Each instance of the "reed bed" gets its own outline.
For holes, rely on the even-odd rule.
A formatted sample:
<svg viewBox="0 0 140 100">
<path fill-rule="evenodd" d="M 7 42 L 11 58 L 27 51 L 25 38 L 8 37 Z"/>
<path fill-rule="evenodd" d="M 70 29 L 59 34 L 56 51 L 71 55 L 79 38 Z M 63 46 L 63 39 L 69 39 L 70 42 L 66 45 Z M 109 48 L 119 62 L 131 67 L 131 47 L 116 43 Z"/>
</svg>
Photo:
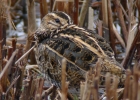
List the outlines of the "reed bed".
<svg viewBox="0 0 140 100">
<path fill-rule="evenodd" d="M 91 3 L 90 0 L 48 0 L 50 1 L 42 0 L 0 0 L 0 100 L 56 100 L 140 100 L 140 66 L 139 62 L 140 58 L 140 30 L 139 26 L 140 10 L 140 0 L 104 0 L 98 1 L 94 0 Z M 53 85 L 48 87 L 44 85 L 45 79 L 43 78 L 41 73 L 36 63 L 34 55 L 35 41 L 34 43 L 33 36 L 35 31 L 37 27 L 36 22 L 36 13 L 40 12 L 40 19 L 49 12 L 57 10 L 64 11 L 70 15 L 74 22 L 76 24 L 82 27 L 88 27 L 86 23 L 93 19 L 96 26 L 95 30 L 97 31 L 99 35 L 105 38 L 110 44 L 115 53 L 116 58 L 126 70 L 126 75 L 123 88 L 118 87 L 119 80 L 117 77 L 113 76 L 108 73 L 104 76 L 105 80 L 105 86 L 103 87 L 100 86 L 101 69 L 102 63 L 101 59 L 98 60 L 95 66 L 93 66 L 97 69 L 93 71 L 92 69 L 86 73 L 86 78 L 85 82 L 81 82 L 80 86 L 80 93 L 76 96 L 68 91 L 68 88 L 70 83 L 66 81 L 66 63 L 67 63 L 65 59 L 62 60 L 62 74 L 61 89 L 59 89 Z M 23 21 L 26 28 L 25 33 L 27 34 L 27 38 L 25 38 L 26 43 L 24 44 L 18 42 L 17 36 L 10 37 L 6 35 L 7 30 L 16 30 L 16 25 L 23 20 Z M 38 12 L 35 8 L 36 3 L 40 5 L 40 8 Z M 92 17 L 85 16 L 92 11 L 94 12 Z M 100 88 L 103 88 L 104 92 L 101 94 L 99 94 Z M 89 6 L 93 10 L 89 10 Z M 23 13 L 18 13 L 18 11 Z"/>
</svg>

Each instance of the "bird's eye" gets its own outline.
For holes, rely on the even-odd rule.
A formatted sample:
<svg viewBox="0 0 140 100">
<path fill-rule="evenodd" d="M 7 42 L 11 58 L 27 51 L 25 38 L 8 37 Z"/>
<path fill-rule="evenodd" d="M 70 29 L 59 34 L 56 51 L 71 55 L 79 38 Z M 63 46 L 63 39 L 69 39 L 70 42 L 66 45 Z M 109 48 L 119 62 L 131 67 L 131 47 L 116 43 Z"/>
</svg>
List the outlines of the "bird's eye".
<svg viewBox="0 0 140 100">
<path fill-rule="evenodd" d="M 58 18 L 56 19 L 55 20 L 56 23 L 60 23 L 60 21 Z"/>
</svg>

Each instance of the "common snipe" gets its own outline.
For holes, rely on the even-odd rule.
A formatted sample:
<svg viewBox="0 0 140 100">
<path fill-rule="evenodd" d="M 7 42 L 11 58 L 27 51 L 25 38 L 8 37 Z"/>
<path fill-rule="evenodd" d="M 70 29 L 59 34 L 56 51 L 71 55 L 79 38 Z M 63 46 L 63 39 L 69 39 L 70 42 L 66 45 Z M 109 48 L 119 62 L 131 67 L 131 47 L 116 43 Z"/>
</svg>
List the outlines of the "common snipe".
<svg viewBox="0 0 140 100">
<path fill-rule="evenodd" d="M 123 71 L 123 70 L 116 61 L 114 57 L 114 54 L 111 48 L 104 38 L 101 37 L 93 31 L 79 27 L 73 24 L 71 19 L 66 13 L 62 12 L 51 12 L 53 13 L 48 13 L 42 20 L 41 26 L 36 30 L 35 34 L 35 38 L 37 42 L 36 53 L 36 57 L 37 63 L 39 66 L 42 72 L 49 76 L 51 82 L 58 86 L 60 85 L 61 79 L 61 61 L 64 57 L 67 61 L 67 65 L 66 70 L 67 79 L 70 83 L 70 86 L 75 87 L 79 86 L 80 82 L 80 81 L 85 79 L 85 72 L 89 70 L 91 66 L 92 67 L 95 67 L 93 66 L 97 61 L 100 57 L 103 61 L 103 66 L 101 71 L 107 73 L 105 72 L 109 72 L 120 77 Z"/>
</svg>

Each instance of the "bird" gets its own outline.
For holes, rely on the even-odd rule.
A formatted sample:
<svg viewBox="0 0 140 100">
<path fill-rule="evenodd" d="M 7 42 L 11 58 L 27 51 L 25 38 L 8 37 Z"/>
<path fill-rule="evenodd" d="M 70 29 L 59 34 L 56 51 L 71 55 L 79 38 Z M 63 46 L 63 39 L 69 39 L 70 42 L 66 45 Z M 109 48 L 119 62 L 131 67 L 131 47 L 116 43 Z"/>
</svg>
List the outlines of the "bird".
<svg viewBox="0 0 140 100">
<path fill-rule="evenodd" d="M 85 81 L 85 73 L 91 69 L 89 68 L 94 68 L 94 66 L 99 58 L 102 59 L 102 65 L 101 72 L 105 73 L 109 72 L 119 77 L 122 77 L 124 70 L 116 60 L 115 61 L 114 53 L 108 42 L 102 37 L 100 36 L 94 31 L 80 27 L 76 26 L 78 25 L 73 24 L 73 22 L 69 15 L 64 12 L 60 11 L 55 11 L 49 13 L 44 16 L 39 27 L 35 32 L 34 37 L 36 41 L 35 55 L 37 63 L 42 73 L 47 76 L 52 83 L 57 86 L 60 87 L 61 81 L 61 74 L 62 64 L 61 60 L 65 58 L 67 62 L 66 67 L 66 77 L 68 82 L 69 80 L 69 87 L 79 88 L 80 86 L 80 81 Z"/>
</svg>

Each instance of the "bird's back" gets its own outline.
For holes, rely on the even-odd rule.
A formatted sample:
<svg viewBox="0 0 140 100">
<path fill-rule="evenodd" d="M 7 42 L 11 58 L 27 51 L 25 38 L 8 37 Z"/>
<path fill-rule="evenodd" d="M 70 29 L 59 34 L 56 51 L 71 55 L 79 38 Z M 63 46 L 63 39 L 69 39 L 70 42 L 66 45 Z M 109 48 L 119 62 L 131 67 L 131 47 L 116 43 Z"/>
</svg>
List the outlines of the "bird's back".
<svg viewBox="0 0 140 100">
<path fill-rule="evenodd" d="M 104 60 L 103 63 L 105 68 L 101 70 L 105 72 L 110 72 L 116 75 L 121 75 L 119 74 L 123 71 L 122 70 L 119 66 L 114 58 L 114 54 L 111 48 L 104 38 L 101 37 L 97 34 L 90 30 L 86 30 L 83 28 L 78 27 L 74 25 L 68 25 L 66 26 L 61 28 L 57 30 L 53 31 L 48 35 L 44 35 L 41 40 L 41 42 L 40 40 L 36 49 L 36 56 L 37 62 L 43 72 L 50 77 L 51 81 L 57 85 L 61 82 L 61 60 L 66 57 L 67 62 L 67 66 L 66 71 L 67 79 L 70 83 L 70 86 L 75 86 L 73 87 L 79 86 L 80 82 L 80 81 L 85 79 L 84 76 L 85 72 L 89 70 L 91 68 L 89 67 L 94 67 L 94 65 L 97 61 L 99 57 L 100 58 Z M 39 32 L 35 34 L 39 36 Z"/>
</svg>

